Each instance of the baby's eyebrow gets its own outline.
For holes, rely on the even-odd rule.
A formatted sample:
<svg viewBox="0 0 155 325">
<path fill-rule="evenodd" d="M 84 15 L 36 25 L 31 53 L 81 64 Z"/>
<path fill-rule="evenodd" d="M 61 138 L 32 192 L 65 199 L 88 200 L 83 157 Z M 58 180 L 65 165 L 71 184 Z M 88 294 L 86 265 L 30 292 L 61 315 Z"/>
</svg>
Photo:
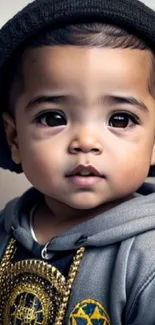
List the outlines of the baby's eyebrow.
<svg viewBox="0 0 155 325">
<path fill-rule="evenodd" d="M 26 105 L 25 110 L 29 110 L 29 109 L 34 107 L 38 104 L 45 103 L 49 103 L 60 104 L 66 102 L 68 98 L 68 96 L 64 95 L 55 95 L 51 96 L 51 95 L 49 96 L 42 95 L 38 96 L 34 98 Z"/>
<path fill-rule="evenodd" d="M 106 100 L 108 103 L 108 101 L 113 103 L 116 104 L 127 104 L 138 107 L 140 109 L 145 112 L 148 112 L 149 111 L 147 106 L 143 102 L 139 100 L 134 97 L 130 96 L 128 97 L 122 96 L 108 95 L 110 96 L 106 96 Z"/>
</svg>

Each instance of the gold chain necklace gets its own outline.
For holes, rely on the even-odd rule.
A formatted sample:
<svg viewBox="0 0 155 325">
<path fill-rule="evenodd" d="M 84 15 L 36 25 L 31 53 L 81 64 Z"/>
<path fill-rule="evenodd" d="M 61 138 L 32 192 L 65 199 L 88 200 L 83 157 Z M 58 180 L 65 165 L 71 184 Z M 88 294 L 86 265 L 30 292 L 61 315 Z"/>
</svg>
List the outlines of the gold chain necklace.
<svg viewBox="0 0 155 325">
<path fill-rule="evenodd" d="M 78 271 L 85 249 L 83 247 L 77 250 L 72 262 L 67 279 L 54 267 L 43 261 L 37 260 L 25 260 L 13 263 L 13 258 L 16 251 L 16 240 L 11 239 L 0 265 L 0 324 L 5 325 L 27 324 L 42 325 L 52 324 L 57 325 L 62 325 L 65 315 L 72 287 L 74 281 Z"/>
</svg>

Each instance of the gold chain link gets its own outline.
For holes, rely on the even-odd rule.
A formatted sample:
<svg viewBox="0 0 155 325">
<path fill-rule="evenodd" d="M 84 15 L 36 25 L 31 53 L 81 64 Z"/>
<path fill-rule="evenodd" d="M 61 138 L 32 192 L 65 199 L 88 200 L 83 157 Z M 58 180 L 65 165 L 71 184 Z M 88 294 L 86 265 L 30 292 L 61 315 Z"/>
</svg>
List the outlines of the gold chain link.
<svg viewBox="0 0 155 325">
<path fill-rule="evenodd" d="M 65 293 L 63 297 L 62 303 L 60 307 L 59 313 L 56 319 L 55 325 L 62 325 L 65 315 L 65 314 L 67 307 L 71 291 L 73 283 L 77 274 L 81 261 L 85 251 L 85 248 L 81 247 L 77 252 L 73 260 L 73 262 L 70 268 L 69 275 L 68 274 L 68 279 L 67 283 L 68 289 Z"/>
</svg>

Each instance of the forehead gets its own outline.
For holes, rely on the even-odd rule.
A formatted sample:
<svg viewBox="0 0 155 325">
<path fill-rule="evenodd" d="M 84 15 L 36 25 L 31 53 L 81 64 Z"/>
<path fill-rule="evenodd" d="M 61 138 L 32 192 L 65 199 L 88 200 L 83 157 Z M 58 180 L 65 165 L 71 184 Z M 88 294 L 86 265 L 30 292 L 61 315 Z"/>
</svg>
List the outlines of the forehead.
<svg viewBox="0 0 155 325">
<path fill-rule="evenodd" d="M 57 90 L 57 89 L 74 92 L 79 91 L 85 92 L 91 95 L 91 90 L 102 91 L 103 93 L 119 91 L 136 91 L 144 95 L 150 91 L 148 86 L 151 68 L 151 52 L 147 50 L 127 49 L 95 48 L 68 46 L 43 46 L 45 47 L 25 50 L 22 60 L 22 69 L 24 77 L 25 91 L 36 92 L 43 90 Z"/>
</svg>

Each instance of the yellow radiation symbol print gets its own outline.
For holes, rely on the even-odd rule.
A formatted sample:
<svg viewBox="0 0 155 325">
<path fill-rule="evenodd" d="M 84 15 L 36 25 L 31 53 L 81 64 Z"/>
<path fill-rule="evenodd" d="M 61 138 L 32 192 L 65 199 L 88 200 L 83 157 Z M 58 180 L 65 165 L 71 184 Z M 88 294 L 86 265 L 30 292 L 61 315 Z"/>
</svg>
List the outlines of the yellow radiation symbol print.
<svg viewBox="0 0 155 325">
<path fill-rule="evenodd" d="M 70 325 L 110 325 L 110 320 L 108 315 L 105 309 L 102 304 L 95 300 L 91 299 L 86 299 L 77 304 L 70 316 Z"/>
</svg>

